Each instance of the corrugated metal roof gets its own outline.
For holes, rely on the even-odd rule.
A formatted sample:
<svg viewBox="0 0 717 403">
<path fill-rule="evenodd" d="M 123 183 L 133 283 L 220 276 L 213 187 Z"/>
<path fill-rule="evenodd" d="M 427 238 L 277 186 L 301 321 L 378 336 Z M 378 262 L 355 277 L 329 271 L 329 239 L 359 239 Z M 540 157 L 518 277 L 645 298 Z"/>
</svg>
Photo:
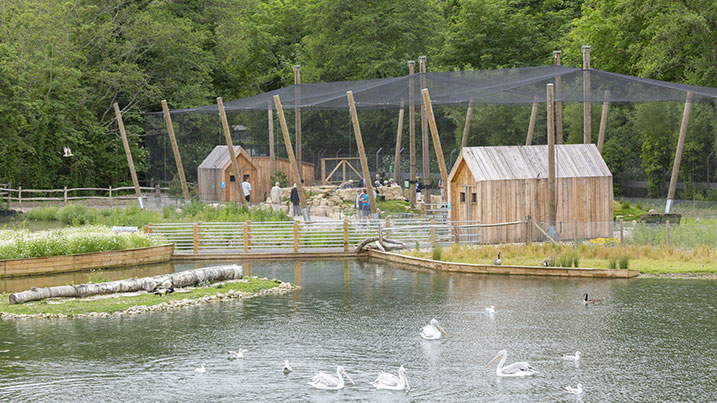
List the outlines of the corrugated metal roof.
<svg viewBox="0 0 717 403">
<path fill-rule="evenodd" d="M 230 160 L 228 149 L 227 145 L 217 145 L 212 151 L 202 162 L 198 167 L 198 169 L 220 169 L 224 167 Z M 234 146 L 235 152 L 237 155 L 240 152 L 241 146 Z"/>
<path fill-rule="evenodd" d="M 548 178 L 548 145 L 534 145 L 529 146 L 466 147 L 461 150 L 462 157 L 471 171 L 476 181 L 542 178 Z M 580 177 L 599 177 L 612 175 L 599 152 L 594 144 L 565 144 L 556 146 L 556 174 L 557 178 Z"/>
</svg>

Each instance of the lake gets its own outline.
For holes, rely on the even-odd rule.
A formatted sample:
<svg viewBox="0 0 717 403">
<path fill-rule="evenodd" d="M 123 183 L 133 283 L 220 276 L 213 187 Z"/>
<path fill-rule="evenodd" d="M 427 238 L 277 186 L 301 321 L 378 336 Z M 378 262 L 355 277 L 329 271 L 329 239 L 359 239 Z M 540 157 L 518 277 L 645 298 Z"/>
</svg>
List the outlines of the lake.
<svg viewBox="0 0 717 403">
<path fill-rule="evenodd" d="M 255 262 L 245 268 L 253 274 L 298 283 L 302 288 L 290 294 L 203 305 L 174 311 L 100 319 L 0 321 L 0 401 L 259 401 L 454 402 L 477 401 L 717 401 L 717 280 L 641 279 L 618 280 L 434 273 L 406 270 L 394 265 L 353 260 L 295 262 Z M 483 367 L 501 349 L 508 350 L 508 363 L 527 360 L 540 374 L 524 378 L 497 378 L 494 366 Z M 315 390 L 305 383 L 318 371 L 334 373 L 340 364 L 359 386 L 336 391 Z M 412 393 L 373 390 L 369 383 L 382 371 L 396 373 L 399 365 L 405 366 Z M 418 332 L 435 317 L 450 336 L 434 341 L 421 340 Z M 583 385 L 584 393 L 577 397 L 560 390 L 561 385 Z M 580 301 L 586 291 L 593 298 L 605 299 L 603 304 L 585 307 Z M 243 359 L 228 361 L 226 351 L 247 348 Z M 578 364 L 561 360 L 560 354 L 582 352 Z M 285 376 L 282 370 L 285 357 L 290 360 L 295 371 Z M 195 264 L 153 270 L 158 271 L 191 269 Z M 493 304 L 497 312 L 491 319 L 483 310 Z M 208 371 L 202 375 L 193 371 L 203 363 Z"/>
</svg>

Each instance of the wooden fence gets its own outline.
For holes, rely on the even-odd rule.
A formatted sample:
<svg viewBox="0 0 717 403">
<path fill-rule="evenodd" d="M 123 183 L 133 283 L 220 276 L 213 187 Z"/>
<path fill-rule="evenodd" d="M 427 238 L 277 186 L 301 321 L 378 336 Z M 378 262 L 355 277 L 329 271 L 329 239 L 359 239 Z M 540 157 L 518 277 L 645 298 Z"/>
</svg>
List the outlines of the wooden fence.
<svg viewBox="0 0 717 403">
<path fill-rule="evenodd" d="M 14 189 L 7 187 L 0 187 L 0 199 L 10 203 L 17 202 L 21 208 L 23 203 L 34 201 L 46 202 L 51 201 L 67 203 L 72 200 L 88 200 L 92 199 L 109 200 L 114 200 L 135 199 L 134 187 L 82 188 L 44 189 L 24 189 L 21 187 Z M 158 196 L 168 191 L 169 187 L 161 187 L 158 185 L 154 187 L 140 187 L 141 191 L 146 192 L 146 195 L 152 194 Z M 80 192 L 91 192 L 91 194 L 77 194 Z"/>
</svg>

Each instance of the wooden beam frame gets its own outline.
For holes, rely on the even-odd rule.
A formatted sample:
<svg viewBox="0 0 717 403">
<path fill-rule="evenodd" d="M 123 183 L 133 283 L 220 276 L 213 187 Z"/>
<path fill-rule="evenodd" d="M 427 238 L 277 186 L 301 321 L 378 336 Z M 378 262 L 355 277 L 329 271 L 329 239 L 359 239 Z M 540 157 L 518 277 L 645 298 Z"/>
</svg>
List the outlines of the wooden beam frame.
<svg viewBox="0 0 717 403">
<path fill-rule="evenodd" d="M 306 208 L 306 203 L 300 172 L 298 171 L 298 167 L 293 148 L 289 134 L 287 125 L 279 95 L 272 96 L 273 97 L 285 145 L 290 162 L 290 168 L 295 178 L 299 178 L 296 182 L 297 189 L 300 202 L 300 206 L 302 210 Z"/>
<path fill-rule="evenodd" d="M 559 101 L 555 103 L 556 134 L 557 144 L 563 144 L 563 124 L 562 103 L 563 102 Z M 555 97 L 559 98 L 561 95 L 562 80 L 560 76 L 555 78 Z M 561 56 L 562 52 L 559 50 L 553 52 L 554 65 L 561 65 Z"/>
<path fill-rule="evenodd" d="M 583 95 L 584 117 L 584 138 L 583 140 L 584 144 L 591 144 L 591 109 L 590 96 L 591 92 L 590 63 L 590 53 L 591 47 L 587 45 L 582 46 L 583 63 L 582 67 L 583 73 Z"/>
<path fill-rule="evenodd" d="M 526 140 L 525 145 L 528 146 L 532 144 L 532 141 L 537 114 L 538 106 L 538 102 L 534 100 L 532 105 L 531 112 Z"/>
<path fill-rule="evenodd" d="M 433 140 L 434 148 L 436 155 L 444 188 L 447 189 L 448 183 L 448 175 L 440 141 L 431 102 L 430 99 L 429 90 L 426 88 L 421 90 L 428 122 Z M 444 191 L 444 198 L 448 197 L 447 191 Z M 428 201 L 430 204 L 430 197 Z"/>
<path fill-rule="evenodd" d="M 294 82 L 295 86 L 294 90 L 295 102 L 295 130 L 296 152 L 296 163 L 298 172 L 301 173 L 302 167 L 302 138 L 301 115 L 301 108 L 298 106 L 300 101 L 301 93 L 300 87 L 301 81 L 301 69 L 300 65 L 294 65 Z M 301 179 L 301 176 L 299 176 L 299 183 Z"/>
<path fill-rule="evenodd" d="M 399 179 L 398 178 L 400 171 L 400 155 L 402 139 L 402 135 L 404 112 L 404 108 L 403 101 L 401 101 L 401 107 L 399 113 L 398 124 L 397 128 L 395 153 L 393 175 L 393 179 L 398 183 Z"/>
<path fill-rule="evenodd" d="M 126 134 L 121 113 L 119 108 L 118 103 L 114 103 L 113 105 L 119 129 L 129 168 L 131 177 L 135 191 L 137 197 L 141 197 L 141 192 L 130 148 Z"/>
<path fill-rule="evenodd" d="M 422 192 L 422 198 L 427 195 L 430 195 L 430 149 L 428 137 L 429 135 L 428 125 L 425 105 L 421 109 L 421 121 L 422 155 L 422 166 L 424 189 Z M 420 86 L 422 92 L 426 87 L 426 56 L 419 56 Z M 428 199 L 430 203 L 430 197 Z"/>
<path fill-rule="evenodd" d="M 462 137 L 461 142 L 461 148 L 465 148 L 467 145 L 467 140 L 470 129 L 473 111 L 473 104 L 471 99 L 468 105 Z"/>
<path fill-rule="evenodd" d="M 174 157 L 181 186 L 184 200 L 189 201 L 190 197 L 182 162 L 177 143 L 170 114 L 166 100 L 162 100 L 161 103 L 168 132 Z"/>
<path fill-rule="evenodd" d="M 415 61 L 408 61 L 409 75 L 409 102 L 409 193 L 409 201 L 415 205 L 416 201 L 416 150 L 415 127 L 414 82 L 413 76 L 415 72 Z"/>
<path fill-rule="evenodd" d="M 235 178 L 238 199 L 241 205 L 248 205 L 243 191 L 242 178 L 232 140 L 228 122 L 223 102 L 221 97 L 217 97 L 217 103 L 220 117 L 226 142 L 228 149 Z M 230 187 L 230 184 L 226 185 Z"/>
<path fill-rule="evenodd" d="M 267 108 L 268 124 L 269 147 L 270 167 L 270 177 L 275 174 L 276 166 L 276 158 L 274 138 L 274 128 L 273 109 L 270 103 L 269 103 Z"/>
<path fill-rule="evenodd" d="M 680 166 L 689 119 L 693 95 L 692 92 L 688 92 L 686 98 L 681 124 L 678 141 L 671 177 L 665 209 L 665 213 L 669 213 L 671 209 L 675 194 L 678 180 Z"/>
<path fill-rule="evenodd" d="M 603 147 L 604 145 L 606 128 L 608 112 L 609 105 L 610 91 L 606 90 L 604 94 L 604 99 L 602 107 L 601 119 L 600 123 L 598 139 L 597 147 L 599 152 L 602 154 Z"/>
<path fill-rule="evenodd" d="M 358 149 L 361 162 L 364 180 L 367 193 L 368 193 L 371 211 L 375 214 L 377 211 L 375 198 L 373 193 L 373 189 L 365 151 L 360 127 L 352 91 L 347 91 L 347 95 L 351 116 L 353 126 Z"/>
<path fill-rule="evenodd" d="M 556 203 L 556 178 L 554 128 L 554 89 L 553 84 L 547 84 L 546 93 L 547 97 L 547 120 L 548 154 L 548 174 L 549 178 L 548 187 L 548 193 L 549 208 L 548 212 L 550 225 L 555 225 L 556 223 L 557 208 Z"/>
</svg>

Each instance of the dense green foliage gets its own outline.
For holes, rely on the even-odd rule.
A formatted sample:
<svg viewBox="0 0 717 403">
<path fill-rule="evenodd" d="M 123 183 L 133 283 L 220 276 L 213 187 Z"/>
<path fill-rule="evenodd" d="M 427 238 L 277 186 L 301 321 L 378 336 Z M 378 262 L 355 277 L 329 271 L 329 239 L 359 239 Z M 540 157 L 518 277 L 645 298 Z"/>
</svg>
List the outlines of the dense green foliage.
<svg viewBox="0 0 717 403">
<path fill-rule="evenodd" d="M 0 19 L 0 183 L 10 182 L 28 188 L 127 185 L 129 175 L 112 108 L 114 101 L 121 105 L 135 163 L 141 179 L 155 178 L 158 163 L 147 156 L 147 135 L 165 132 L 151 129 L 140 112 L 158 112 L 163 98 L 175 109 L 213 103 L 218 95 L 230 100 L 293 84 L 293 64 L 302 65 L 302 82 L 377 78 L 407 74 L 406 62 L 427 54 L 430 70 L 481 69 L 548 64 L 553 49 L 562 49 L 564 65 L 580 66 L 580 45 L 592 45 L 592 67 L 617 73 L 706 86 L 717 87 L 716 1 L 639 0 L 379 0 L 375 1 L 295 0 L 20 0 L 4 3 Z M 627 180 L 648 180 L 650 196 L 665 196 L 663 182 L 669 178 L 682 109 L 677 103 L 611 106 L 604 156 L 615 177 L 616 195 Z M 683 197 L 702 196 L 691 184 L 717 178 L 717 157 L 706 157 L 717 150 L 715 104 L 694 105 L 680 175 L 686 186 Z M 529 106 L 477 106 L 469 134 L 469 145 L 522 144 L 529 116 Z M 305 111 L 303 151 L 328 155 L 355 151 L 346 113 Z M 393 149 L 395 114 L 369 110 L 361 116 L 367 152 Z M 218 140 L 189 146 L 189 141 L 199 135 L 186 125 L 177 130 L 188 176 L 193 177 L 196 167 L 212 147 L 222 141 L 216 116 L 197 116 L 190 119 L 212 125 Z M 446 153 L 459 146 L 466 108 L 443 108 L 436 113 Z M 565 105 L 564 122 L 566 141 L 582 140 L 582 105 Z M 265 115 L 242 121 L 256 139 L 265 137 Z M 534 137 L 537 143 L 545 141 L 545 127 L 539 118 Z M 597 137 L 600 108 L 593 107 L 593 133 Z M 62 158 L 63 146 L 71 147 L 75 157 Z M 378 163 L 387 171 L 390 159 Z M 170 152 L 163 164 L 173 164 Z"/>
<path fill-rule="evenodd" d="M 120 232 L 115 232 L 108 228 L 99 226 L 85 226 L 81 228 L 67 228 L 45 231 L 31 232 L 27 230 L 0 230 L 0 260 L 5 259 L 31 258 L 106 251 L 147 247 L 152 246 L 153 242 L 149 236 L 139 232 L 132 233 Z"/>
</svg>

